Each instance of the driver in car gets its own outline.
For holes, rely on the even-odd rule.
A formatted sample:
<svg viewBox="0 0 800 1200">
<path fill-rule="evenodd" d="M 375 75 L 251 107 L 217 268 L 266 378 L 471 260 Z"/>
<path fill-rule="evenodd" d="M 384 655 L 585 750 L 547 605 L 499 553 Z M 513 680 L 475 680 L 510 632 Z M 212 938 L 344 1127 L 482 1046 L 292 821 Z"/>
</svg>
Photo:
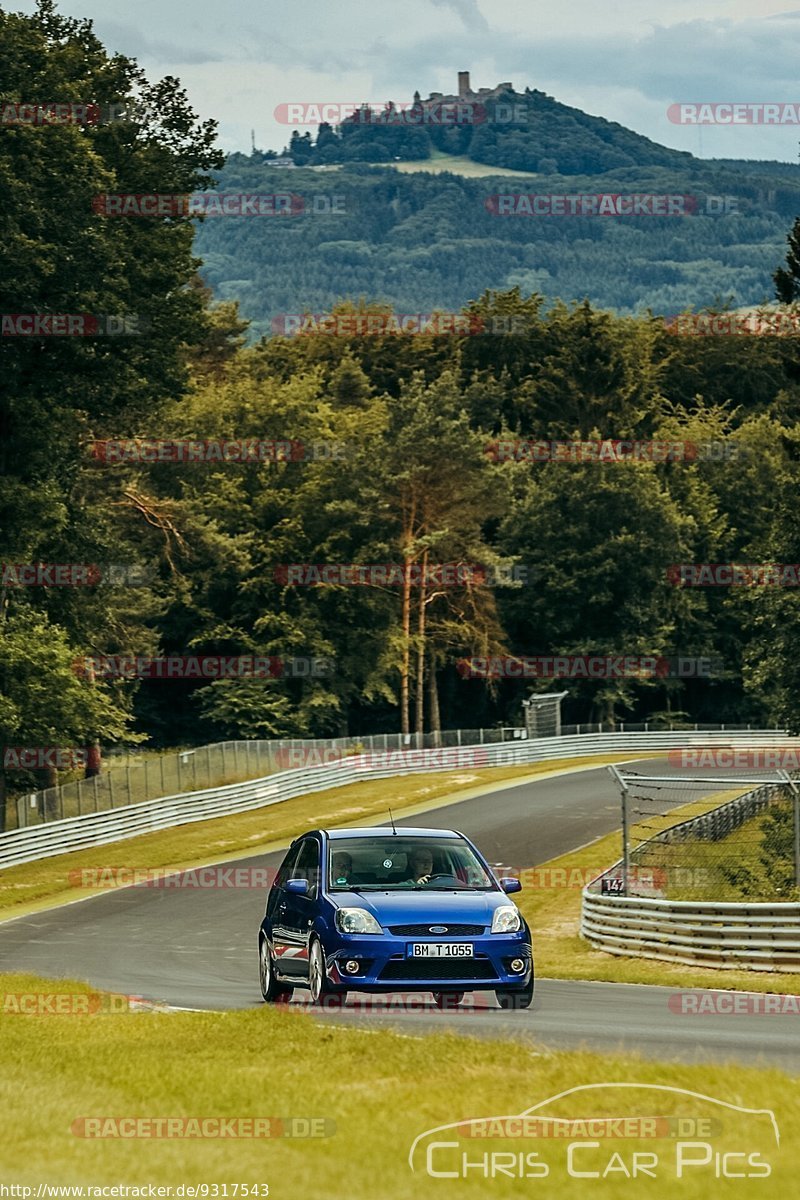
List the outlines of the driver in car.
<svg viewBox="0 0 800 1200">
<path fill-rule="evenodd" d="M 411 851 L 408 861 L 408 867 L 411 877 L 403 882 L 407 885 L 423 884 L 427 883 L 434 873 L 432 852 L 426 847 L 418 847 Z"/>
</svg>

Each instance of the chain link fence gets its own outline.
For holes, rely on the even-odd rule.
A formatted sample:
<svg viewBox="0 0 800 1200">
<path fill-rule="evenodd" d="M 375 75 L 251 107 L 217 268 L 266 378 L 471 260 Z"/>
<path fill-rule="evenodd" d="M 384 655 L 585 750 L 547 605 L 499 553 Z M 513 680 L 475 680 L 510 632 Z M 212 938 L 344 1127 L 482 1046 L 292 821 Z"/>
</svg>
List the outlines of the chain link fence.
<svg viewBox="0 0 800 1200">
<path fill-rule="evenodd" d="M 744 780 L 679 779 L 654 781 L 631 772 L 623 775 L 628 847 L 627 890 L 624 885 L 622 864 L 599 881 L 601 893 L 691 901 L 800 901 L 800 805 L 797 794 L 796 772 L 783 773 L 785 782 L 767 782 L 748 787 Z"/>
<path fill-rule="evenodd" d="M 124 755 L 111 751 L 104 753 L 100 775 L 11 798 L 7 804 L 6 830 L 20 829 L 178 794 L 259 778 L 294 767 L 316 766 L 370 751 L 425 749 L 508 742 L 527 735 L 524 729 L 509 728 L 454 730 L 418 735 L 387 734 L 329 739 L 244 740 L 221 742 L 164 754 L 132 751 Z"/>
</svg>

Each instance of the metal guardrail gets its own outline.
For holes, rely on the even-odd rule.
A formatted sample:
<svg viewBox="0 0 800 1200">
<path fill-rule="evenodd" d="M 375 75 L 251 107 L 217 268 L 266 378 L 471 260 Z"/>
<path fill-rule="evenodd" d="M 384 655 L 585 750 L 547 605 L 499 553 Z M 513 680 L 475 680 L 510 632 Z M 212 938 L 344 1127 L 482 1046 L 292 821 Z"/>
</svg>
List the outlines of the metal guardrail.
<svg viewBox="0 0 800 1200">
<path fill-rule="evenodd" d="M 281 771 L 255 780 L 144 801 L 136 804 L 11 831 L 0 835 L 0 868 L 123 840 L 146 833 L 263 807 L 313 792 L 353 783 L 423 771 L 441 771 L 464 767 L 502 766 L 600 754 L 666 750 L 698 743 L 725 747 L 730 741 L 730 733 L 679 731 L 658 732 L 622 732 L 565 736 L 423 750 L 391 750 L 351 756 L 328 765 Z M 780 731 L 737 731 L 737 740 L 744 738 L 750 746 L 766 747 L 785 744 L 786 735 Z"/>
<path fill-rule="evenodd" d="M 581 935 L 596 949 L 620 956 L 649 958 L 695 966 L 800 973 L 800 902 L 750 902 L 678 901 L 661 898 L 601 894 L 602 880 L 620 874 L 621 860 L 587 885 L 582 896 Z M 632 861 L 657 843 L 671 843 L 691 837 L 714 841 L 724 838 L 752 816 L 765 809 L 782 784 L 761 786 L 718 807 L 663 831 L 637 847 L 631 855 Z"/>
<path fill-rule="evenodd" d="M 165 755 L 132 750 L 123 755 L 113 750 L 104 752 L 101 774 L 18 796 L 6 807 L 7 830 L 20 829 L 153 800 L 171 794 L 210 789 L 264 777 L 298 765 L 317 765 L 364 752 L 456 746 L 510 741 L 525 734 L 525 729 L 508 727 L 492 729 L 448 730 L 433 734 L 380 734 L 322 739 L 255 739 L 223 742 L 185 748 Z"/>
<path fill-rule="evenodd" d="M 257 779 L 298 765 L 306 756 L 315 765 L 364 752 L 437 748 L 475 744 L 507 743 L 530 735 L 523 726 L 485 729 L 459 729 L 425 733 L 357 735 L 324 739 L 256 739 L 222 742 L 186 748 L 169 753 L 155 753 L 140 749 L 121 752 L 116 746 L 103 750 L 101 774 L 18 795 L 6 805 L 6 830 L 20 829 L 153 800 L 168 795 L 209 789 L 237 782 Z M 560 735 L 612 732 L 600 723 L 560 727 Z M 694 731 L 749 732 L 749 725 L 694 725 Z M 619 732 L 649 732 L 649 723 L 618 725 Z"/>
<path fill-rule="evenodd" d="M 595 948 L 617 955 L 652 958 L 696 966 L 800 972 L 800 903 L 724 903 L 681 901 L 593 894 L 586 889 L 583 894 L 581 933 Z"/>
</svg>

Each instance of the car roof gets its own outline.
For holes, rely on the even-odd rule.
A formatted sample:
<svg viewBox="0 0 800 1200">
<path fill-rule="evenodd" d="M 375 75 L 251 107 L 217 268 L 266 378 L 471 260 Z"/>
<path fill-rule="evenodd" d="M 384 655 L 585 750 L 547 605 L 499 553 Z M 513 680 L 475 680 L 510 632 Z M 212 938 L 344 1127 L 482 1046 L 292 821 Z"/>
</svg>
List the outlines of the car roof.
<svg viewBox="0 0 800 1200">
<path fill-rule="evenodd" d="M 347 838 L 363 838 L 392 835 L 392 825 L 382 825 L 382 826 L 321 830 L 331 841 Z M 430 838 L 441 837 L 463 839 L 463 835 L 456 831 L 449 829 L 439 829 L 423 828 L 400 826 L 397 830 L 397 836 L 430 837 Z"/>
</svg>

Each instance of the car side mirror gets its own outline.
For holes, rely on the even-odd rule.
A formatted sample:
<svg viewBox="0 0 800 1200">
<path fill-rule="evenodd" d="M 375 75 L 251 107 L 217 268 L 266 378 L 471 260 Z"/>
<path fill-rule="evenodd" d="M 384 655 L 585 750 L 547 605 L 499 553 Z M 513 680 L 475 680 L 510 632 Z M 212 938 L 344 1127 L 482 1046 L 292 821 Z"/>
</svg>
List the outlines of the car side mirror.
<svg viewBox="0 0 800 1200">
<path fill-rule="evenodd" d="M 309 885 L 307 879 L 293 878 L 288 880 L 285 885 L 285 890 L 290 893 L 300 895 L 307 895 L 309 891 Z"/>
<path fill-rule="evenodd" d="M 504 892 L 508 894 L 516 893 L 522 891 L 522 886 L 519 879 L 511 877 L 507 877 L 501 880 L 501 886 Z"/>
</svg>

